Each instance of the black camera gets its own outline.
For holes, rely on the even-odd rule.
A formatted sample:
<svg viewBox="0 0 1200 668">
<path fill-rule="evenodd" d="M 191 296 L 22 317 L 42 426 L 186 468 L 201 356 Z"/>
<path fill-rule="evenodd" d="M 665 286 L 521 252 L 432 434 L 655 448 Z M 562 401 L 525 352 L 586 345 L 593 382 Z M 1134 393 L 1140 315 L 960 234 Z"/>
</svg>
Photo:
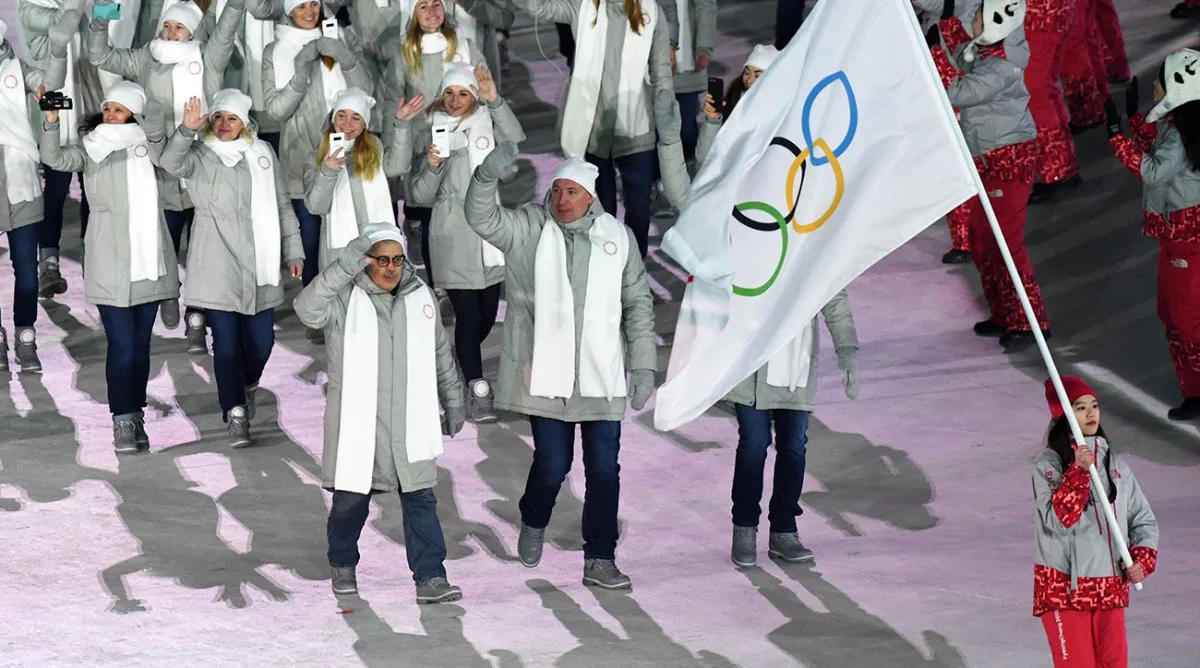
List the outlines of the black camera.
<svg viewBox="0 0 1200 668">
<path fill-rule="evenodd" d="M 39 102 L 39 107 L 41 111 L 73 110 L 73 101 L 63 93 L 59 91 L 49 91 L 44 94 Z"/>
</svg>

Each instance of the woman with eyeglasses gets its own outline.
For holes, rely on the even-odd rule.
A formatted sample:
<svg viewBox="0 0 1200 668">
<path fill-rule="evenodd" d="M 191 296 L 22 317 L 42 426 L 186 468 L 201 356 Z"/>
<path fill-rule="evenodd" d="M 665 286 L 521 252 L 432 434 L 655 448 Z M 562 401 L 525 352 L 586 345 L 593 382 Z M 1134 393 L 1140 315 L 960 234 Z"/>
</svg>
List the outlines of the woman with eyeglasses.
<svg viewBox="0 0 1200 668">
<path fill-rule="evenodd" d="M 287 265 L 292 278 L 300 278 L 305 257 L 296 220 L 285 187 L 283 171 L 270 144 L 260 140 L 243 119 L 248 119 L 252 100 L 238 90 L 226 89 L 213 96 L 209 116 L 201 113 L 201 100 L 194 98 L 186 104 L 184 122 L 171 137 L 161 160 L 163 168 L 178 178 L 187 179 L 197 203 L 196 225 L 192 235 L 190 269 L 205 280 L 188 281 L 185 293 L 188 306 L 206 309 L 213 337 L 213 359 L 219 399 L 232 448 L 251 446 L 250 422 L 255 414 L 255 393 L 274 344 L 274 308 L 283 302 L 280 262 Z"/>
</svg>

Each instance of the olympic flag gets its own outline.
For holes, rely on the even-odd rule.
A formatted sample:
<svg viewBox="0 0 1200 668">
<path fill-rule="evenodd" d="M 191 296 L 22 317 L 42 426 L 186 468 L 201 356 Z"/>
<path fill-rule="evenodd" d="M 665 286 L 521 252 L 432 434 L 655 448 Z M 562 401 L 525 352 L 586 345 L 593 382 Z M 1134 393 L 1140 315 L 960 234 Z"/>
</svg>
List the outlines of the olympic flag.
<svg viewBox="0 0 1200 668">
<path fill-rule="evenodd" d="M 861 273 L 977 192 L 973 167 L 909 0 L 856 0 L 852 2 L 819 2 L 796 36 L 739 103 L 719 134 L 692 187 L 677 224 L 665 235 L 662 248 L 693 275 L 682 305 L 667 382 L 658 392 L 655 422 L 658 429 L 672 430 L 700 415 L 800 334 L 823 305 Z"/>
</svg>

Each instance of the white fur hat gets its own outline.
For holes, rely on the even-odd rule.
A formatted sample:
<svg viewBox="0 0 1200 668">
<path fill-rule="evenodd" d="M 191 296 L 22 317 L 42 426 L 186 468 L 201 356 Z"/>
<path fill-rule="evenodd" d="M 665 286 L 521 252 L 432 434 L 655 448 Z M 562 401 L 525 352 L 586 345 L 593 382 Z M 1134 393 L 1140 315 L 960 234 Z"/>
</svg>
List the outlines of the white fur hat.
<svg viewBox="0 0 1200 668">
<path fill-rule="evenodd" d="M 556 171 L 553 176 L 552 182 L 562 179 L 571 181 L 581 186 L 593 197 L 597 197 L 596 186 L 596 181 L 599 175 L 599 169 L 594 165 L 588 162 L 581 157 L 575 157 L 564 162 Z"/>
<path fill-rule="evenodd" d="M 143 112 L 146 101 L 146 96 L 143 88 L 138 84 L 127 81 L 119 81 L 111 86 L 105 91 L 104 102 L 114 102 L 122 105 L 136 115 Z"/>
<path fill-rule="evenodd" d="M 771 44 L 758 44 L 753 49 L 745 64 L 745 67 L 754 67 L 763 70 L 767 69 L 779 55 L 779 51 Z"/>
<path fill-rule="evenodd" d="M 361 234 L 370 241 L 372 245 L 384 241 L 393 241 L 399 243 L 402 247 L 405 254 L 408 252 L 407 241 L 402 231 L 396 224 L 389 222 L 377 222 L 364 225 Z"/>
<path fill-rule="evenodd" d="M 1002 42 L 1018 28 L 1023 26 L 1026 12 L 1026 0 L 983 0 L 981 8 L 983 23 L 983 28 L 981 34 L 969 43 L 963 53 L 963 58 L 968 62 L 972 62 L 975 58 L 975 52 L 978 45 L 992 45 Z"/>
<path fill-rule="evenodd" d="M 189 1 L 184 1 L 171 6 L 163 13 L 162 22 L 164 25 L 167 20 L 175 21 L 185 26 L 194 35 L 202 23 L 204 18 L 202 10 L 195 4 Z"/>
<path fill-rule="evenodd" d="M 363 119 L 366 124 L 370 124 L 371 112 L 377 100 L 360 89 L 353 87 L 345 89 L 338 94 L 334 102 L 331 112 L 331 118 L 335 116 L 339 110 L 349 110 L 358 113 Z"/>
<path fill-rule="evenodd" d="M 249 125 L 250 121 L 250 112 L 252 105 L 252 99 L 237 89 L 228 88 L 218 91 L 213 97 L 209 110 L 210 114 L 219 111 L 229 112 L 237 116 L 244 124 Z"/>
<path fill-rule="evenodd" d="M 1200 52 L 1189 49 L 1182 49 L 1167 56 L 1165 63 L 1165 96 L 1146 116 L 1147 123 L 1156 121 L 1180 106 L 1189 102 L 1200 100 Z"/>
<path fill-rule="evenodd" d="M 473 88 L 478 89 L 478 81 L 475 75 L 473 67 L 469 63 L 453 62 L 443 64 L 443 75 L 439 91 L 439 95 L 443 94 L 450 86 L 458 86 L 466 89 L 469 91 Z"/>
</svg>

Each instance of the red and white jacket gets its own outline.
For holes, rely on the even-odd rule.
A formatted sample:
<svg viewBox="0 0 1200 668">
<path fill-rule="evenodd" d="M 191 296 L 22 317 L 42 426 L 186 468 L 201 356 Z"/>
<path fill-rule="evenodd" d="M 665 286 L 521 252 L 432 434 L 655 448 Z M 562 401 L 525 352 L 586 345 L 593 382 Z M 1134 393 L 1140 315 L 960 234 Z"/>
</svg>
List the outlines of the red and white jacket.
<svg viewBox="0 0 1200 668">
<path fill-rule="evenodd" d="M 1117 550 L 1103 513 L 1091 497 L 1089 473 L 1073 462 L 1064 468 L 1059 454 L 1047 447 L 1035 464 L 1032 479 L 1037 520 L 1036 556 L 1034 570 L 1033 613 L 1035 617 L 1054 610 L 1101 610 L 1127 607 L 1129 602 L 1129 583 L 1123 572 Z M 1096 454 L 1096 462 L 1104 480 L 1103 466 L 1107 466 L 1116 492 L 1113 508 L 1118 522 L 1126 535 L 1131 555 L 1149 576 L 1156 568 L 1158 531 L 1156 519 L 1129 466 L 1121 455 L 1110 452 L 1104 439 L 1090 436 L 1087 441 Z"/>
<path fill-rule="evenodd" d="M 1142 114 L 1129 118 L 1130 136 L 1119 134 L 1110 138 L 1110 142 L 1118 158 L 1144 184 L 1143 199 L 1144 220 L 1143 232 L 1146 236 L 1164 241 L 1200 243 L 1200 172 L 1190 164 L 1181 135 L 1168 118 L 1160 120 L 1155 124 L 1146 123 Z"/>
</svg>

